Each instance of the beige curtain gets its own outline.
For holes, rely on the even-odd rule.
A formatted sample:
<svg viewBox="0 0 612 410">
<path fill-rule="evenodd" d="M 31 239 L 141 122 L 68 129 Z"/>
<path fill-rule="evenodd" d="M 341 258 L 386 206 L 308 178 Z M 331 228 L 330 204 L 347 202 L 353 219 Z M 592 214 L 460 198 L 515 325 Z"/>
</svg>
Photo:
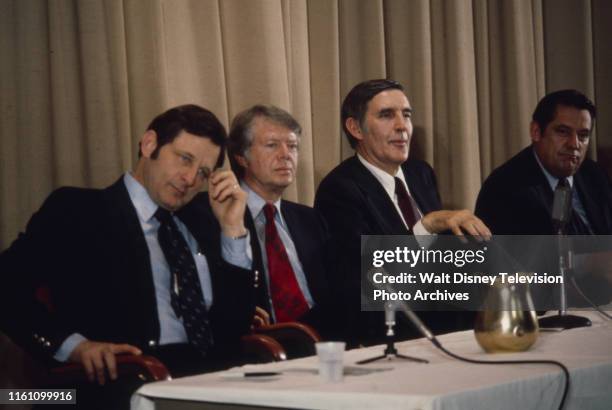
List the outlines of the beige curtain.
<svg viewBox="0 0 612 410">
<path fill-rule="evenodd" d="M 612 109 L 612 81 L 606 73 L 612 63 L 610 48 L 612 5 L 604 0 L 117 0 L 0 0 L 0 249 L 7 247 L 51 190 L 62 185 L 104 187 L 135 164 L 138 140 L 151 118 L 168 107 L 193 102 L 213 110 L 226 125 L 237 112 L 259 102 L 274 104 L 291 111 L 304 127 L 298 181 L 285 193 L 287 198 L 311 205 L 319 181 L 339 162 L 352 153 L 340 130 L 339 109 L 344 95 L 356 82 L 375 77 L 391 77 L 403 82 L 416 113 L 412 154 L 433 164 L 446 206 L 472 208 L 482 180 L 491 170 L 527 144 L 530 115 L 538 99 L 548 90 L 577 86 L 595 99 L 601 111 L 593 153 L 612 165 L 612 125 L 609 114 Z"/>
</svg>

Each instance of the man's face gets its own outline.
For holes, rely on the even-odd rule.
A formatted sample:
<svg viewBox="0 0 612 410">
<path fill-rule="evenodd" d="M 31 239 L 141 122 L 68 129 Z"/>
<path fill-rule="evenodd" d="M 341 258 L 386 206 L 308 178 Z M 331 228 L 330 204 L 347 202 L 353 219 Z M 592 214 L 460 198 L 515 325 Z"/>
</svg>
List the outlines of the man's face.
<svg viewBox="0 0 612 410">
<path fill-rule="evenodd" d="M 591 117 L 588 110 L 581 110 L 574 107 L 559 105 L 556 110 L 555 118 L 549 123 L 543 133 L 537 124 L 532 121 L 531 128 L 531 137 L 536 154 L 547 171 L 558 178 L 571 176 L 576 172 L 584 160 L 589 142 L 591 130 Z"/>
<path fill-rule="evenodd" d="M 257 117 L 251 126 L 252 142 L 244 157 L 239 157 L 238 162 L 245 168 L 244 181 L 256 192 L 266 199 L 282 194 L 283 190 L 293 182 L 298 162 L 298 151 L 299 141 L 297 135 L 289 129 L 279 124 L 262 117 Z"/>
<path fill-rule="evenodd" d="M 369 101 L 363 124 L 359 125 L 355 119 L 351 118 L 347 119 L 347 127 L 358 140 L 357 152 L 372 164 L 392 174 L 396 173 L 397 169 L 408 157 L 410 140 L 413 130 L 411 119 L 411 106 L 405 94 L 400 90 L 391 89 L 381 92 Z"/>
<path fill-rule="evenodd" d="M 171 142 L 162 146 L 156 159 L 150 158 L 157 145 L 157 137 L 154 131 L 147 131 L 143 137 L 141 144 L 142 156 L 134 176 L 141 182 L 154 202 L 158 205 L 170 211 L 176 211 L 189 202 L 201 190 L 214 168 L 220 153 L 220 147 L 214 144 L 211 139 L 197 136 L 183 131 Z"/>
</svg>

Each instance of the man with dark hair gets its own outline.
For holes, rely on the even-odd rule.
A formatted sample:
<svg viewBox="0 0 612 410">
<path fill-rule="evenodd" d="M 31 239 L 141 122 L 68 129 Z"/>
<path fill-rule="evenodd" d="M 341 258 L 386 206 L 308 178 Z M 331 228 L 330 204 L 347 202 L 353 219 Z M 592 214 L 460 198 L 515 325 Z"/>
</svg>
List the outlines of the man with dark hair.
<svg viewBox="0 0 612 410">
<path fill-rule="evenodd" d="M 381 79 L 362 82 L 350 90 L 343 103 L 341 113 L 342 124 L 349 142 L 356 151 L 356 155 L 344 161 L 327 175 L 320 184 L 316 195 L 315 208 L 321 211 L 330 227 L 338 266 L 335 273 L 337 282 L 334 287 L 342 290 L 345 300 L 340 304 L 346 308 L 348 341 L 355 343 L 380 342 L 384 336 L 384 321 L 381 315 L 364 312 L 360 313 L 360 235 L 429 235 L 451 230 L 456 235 L 468 234 L 487 237 L 490 233 L 485 225 L 468 210 L 455 211 L 441 210 L 441 203 L 433 170 L 425 162 L 408 158 L 410 140 L 413 129 L 411 119 L 412 109 L 401 84 L 392 80 Z M 447 315 L 423 314 L 424 319 L 438 332 L 451 330 L 467 325 L 462 323 L 453 323 L 457 315 Z M 417 336 L 409 324 L 398 330 L 403 337 Z"/>
<path fill-rule="evenodd" d="M 538 104 L 533 114 L 530 130 L 532 144 L 492 172 L 483 184 L 477 200 L 476 214 L 483 219 L 495 234 L 548 235 L 556 234 L 551 215 L 554 192 L 559 184 L 567 184 L 573 190 L 571 219 L 567 229 L 569 234 L 612 234 L 612 192 L 609 179 L 603 170 L 593 161 L 586 158 L 587 150 L 596 114 L 595 106 L 586 96 L 575 90 L 561 90 L 546 95 Z"/>
<path fill-rule="evenodd" d="M 261 273 L 264 279 L 259 289 L 257 301 L 263 323 L 270 318 L 274 322 L 301 321 L 311 325 L 325 337 L 329 335 L 333 325 L 328 307 L 330 301 L 327 280 L 327 264 L 328 232 L 324 221 L 314 209 L 280 198 L 284 191 L 294 180 L 298 164 L 298 154 L 301 131 L 299 123 L 287 112 L 274 106 L 257 105 L 238 114 L 232 122 L 228 147 L 228 152 L 233 171 L 240 177 L 242 188 L 248 193 L 246 225 L 250 231 L 255 274 Z"/>
<path fill-rule="evenodd" d="M 129 390 L 137 386 L 122 387 L 117 377 L 115 355 L 145 353 L 160 358 L 174 376 L 210 370 L 230 365 L 241 335 L 248 331 L 254 312 L 254 277 L 247 257 L 248 235 L 243 222 L 247 194 L 241 190 L 232 171 L 216 170 L 223 163 L 226 134 L 224 127 L 210 111 L 194 105 L 186 105 L 171 109 L 155 118 L 140 140 L 139 158 L 134 171 L 126 173 L 114 184 L 103 190 L 65 187 L 54 191 L 30 220 L 26 230 L 0 257 L 3 304 L 19 311 L 19 316 L 3 311 L 2 328 L 12 339 L 38 357 L 82 364 L 91 380 L 108 387 L 96 393 L 94 387 L 84 387 L 76 401 L 85 408 L 126 408 Z M 34 300 L 34 289 L 39 286 L 49 289 L 50 299 L 45 307 Z M 198 195 L 208 180 L 209 196 Z M 210 234 L 219 223 L 221 235 Z"/>
<path fill-rule="evenodd" d="M 612 188 L 608 176 L 595 162 L 586 157 L 597 109 L 588 98 L 578 91 L 569 89 L 552 92 L 541 99 L 534 110 L 530 127 L 531 144 L 492 172 L 482 185 L 476 204 L 476 214 L 484 220 L 495 235 L 556 235 L 559 227 L 553 222 L 552 213 L 555 191 L 564 189 L 571 192 L 569 219 L 564 230 L 569 235 L 612 235 Z M 597 304 L 604 304 L 610 301 L 612 277 L 609 271 L 609 258 L 606 254 L 606 241 L 597 241 L 581 236 L 572 241 L 573 251 L 581 256 L 572 259 L 582 261 L 574 280 L 581 292 Z M 558 270 L 558 256 L 552 253 L 538 256 L 535 270 L 554 272 Z M 569 306 L 586 306 L 587 302 L 574 287 L 565 285 L 567 293 L 566 299 Z M 518 253 L 527 254 L 533 249 L 520 249 Z M 532 292 L 543 290 L 536 287 Z"/>
</svg>

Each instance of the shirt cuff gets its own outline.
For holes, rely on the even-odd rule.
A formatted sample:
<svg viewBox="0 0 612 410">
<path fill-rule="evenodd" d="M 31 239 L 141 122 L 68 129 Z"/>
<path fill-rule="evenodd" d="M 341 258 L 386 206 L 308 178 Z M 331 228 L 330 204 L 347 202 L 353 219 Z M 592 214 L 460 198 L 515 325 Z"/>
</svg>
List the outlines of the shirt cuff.
<svg viewBox="0 0 612 410">
<path fill-rule="evenodd" d="M 249 252 L 250 236 L 250 231 L 246 236 L 234 239 L 228 237 L 221 233 L 221 256 L 226 262 L 244 269 L 251 269 L 252 262 L 251 253 Z"/>
<path fill-rule="evenodd" d="M 412 230 L 418 244 L 426 249 L 430 247 L 434 240 L 437 234 L 433 233 L 433 234 L 428 231 L 423 225 L 421 219 L 414 225 Z"/>
<path fill-rule="evenodd" d="M 74 333 L 67 338 L 60 346 L 53 357 L 56 360 L 62 362 L 66 362 L 72 352 L 76 347 L 80 343 L 87 340 L 84 336 L 78 333 Z"/>
</svg>

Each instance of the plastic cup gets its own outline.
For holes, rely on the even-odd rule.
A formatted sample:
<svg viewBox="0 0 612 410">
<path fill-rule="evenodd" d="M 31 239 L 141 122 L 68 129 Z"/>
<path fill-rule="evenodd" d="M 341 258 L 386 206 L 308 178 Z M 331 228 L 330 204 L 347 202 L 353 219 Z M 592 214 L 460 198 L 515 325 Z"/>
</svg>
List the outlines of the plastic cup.
<svg viewBox="0 0 612 410">
<path fill-rule="evenodd" d="M 319 362 L 319 373 L 320 377 L 323 382 L 329 382 L 334 383 L 343 381 L 343 355 L 345 348 L 345 342 L 319 342 L 315 344 Z"/>
</svg>

